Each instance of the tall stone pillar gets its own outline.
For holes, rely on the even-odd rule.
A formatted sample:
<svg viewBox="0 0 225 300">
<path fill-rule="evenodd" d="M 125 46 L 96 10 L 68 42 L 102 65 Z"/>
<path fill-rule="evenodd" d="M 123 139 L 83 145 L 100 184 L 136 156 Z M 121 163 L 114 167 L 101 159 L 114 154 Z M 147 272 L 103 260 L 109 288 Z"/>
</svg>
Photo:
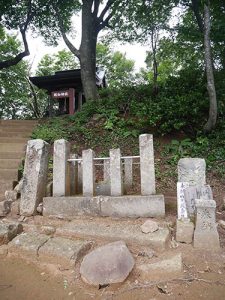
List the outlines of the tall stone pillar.
<svg viewBox="0 0 225 300">
<path fill-rule="evenodd" d="M 103 170 L 104 174 L 104 182 L 107 183 L 110 181 L 110 160 L 104 160 L 103 166 L 104 168 L 104 172 Z"/>
<path fill-rule="evenodd" d="M 93 162 L 94 155 L 94 151 L 90 149 L 86 150 L 84 150 L 82 151 L 83 169 L 83 196 L 93 196 L 95 191 L 95 179 L 94 160 Z"/>
<path fill-rule="evenodd" d="M 46 188 L 47 182 L 48 166 L 49 152 L 49 144 L 42 140 L 38 139 L 36 140 L 32 140 L 28 141 L 27 145 L 25 162 L 23 178 L 23 182 L 22 186 L 21 193 L 20 214 L 24 216 L 30 216 L 37 214 L 36 209 L 38 205 L 42 200 L 45 195 Z"/>
<path fill-rule="evenodd" d="M 78 161 L 72 161 L 69 163 L 70 169 L 70 196 L 78 194 Z M 77 159 L 78 157 L 78 155 L 77 154 L 73 154 L 69 157 L 72 159 Z"/>
<path fill-rule="evenodd" d="M 154 158 L 153 139 L 153 135 L 149 134 L 143 134 L 139 136 L 140 159 L 140 164 L 141 184 L 141 192 L 142 196 L 155 194 L 156 190 L 155 189 L 155 175 Z"/>
<path fill-rule="evenodd" d="M 69 195 L 69 168 L 67 160 L 69 159 L 70 153 L 70 143 L 63 139 L 59 140 L 56 140 L 54 143 L 53 164 L 53 196 L 65 196 Z"/>
<path fill-rule="evenodd" d="M 111 192 L 111 196 L 121 196 L 123 193 L 122 173 L 121 155 L 120 150 L 121 149 L 111 149 L 110 152 L 110 176 Z"/>
<path fill-rule="evenodd" d="M 126 158 L 124 161 L 124 188 L 126 195 L 130 188 L 131 190 L 133 183 L 133 159 L 131 158 Z"/>
</svg>

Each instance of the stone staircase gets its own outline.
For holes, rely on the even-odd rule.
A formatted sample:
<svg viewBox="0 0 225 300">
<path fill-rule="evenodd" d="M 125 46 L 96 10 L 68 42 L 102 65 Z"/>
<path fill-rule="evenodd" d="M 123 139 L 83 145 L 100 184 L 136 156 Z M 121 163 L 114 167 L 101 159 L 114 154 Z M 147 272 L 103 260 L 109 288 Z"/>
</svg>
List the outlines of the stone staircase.
<svg viewBox="0 0 225 300">
<path fill-rule="evenodd" d="M 4 194 L 6 190 L 12 190 L 13 186 L 18 180 L 18 168 L 22 159 L 24 156 L 27 141 L 38 121 L 36 120 L 0 120 L 0 201 L 4 201 Z"/>
</svg>

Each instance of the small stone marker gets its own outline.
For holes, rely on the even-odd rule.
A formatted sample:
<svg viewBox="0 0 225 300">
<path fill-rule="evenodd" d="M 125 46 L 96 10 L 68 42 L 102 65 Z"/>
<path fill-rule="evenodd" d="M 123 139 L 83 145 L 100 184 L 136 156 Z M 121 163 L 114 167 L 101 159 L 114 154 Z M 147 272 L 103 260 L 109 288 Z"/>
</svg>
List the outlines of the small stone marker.
<svg viewBox="0 0 225 300">
<path fill-rule="evenodd" d="M 134 266 L 134 259 L 123 241 L 117 241 L 98 248 L 86 255 L 83 260 L 81 264 L 80 271 L 82 278 L 85 282 L 91 285 L 103 285 L 115 283 L 120 283 L 124 281 L 132 270 Z"/>
<path fill-rule="evenodd" d="M 24 216 L 30 216 L 37 213 L 36 209 L 38 205 L 42 200 L 45 195 L 47 179 L 48 167 L 49 148 L 49 144 L 42 140 L 38 139 L 36 140 L 32 140 L 28 141 L 26 154 L 25 165 L 24 170 L 23 183 L 21 191 L 20 214 Z"/>
<path fill-rule="evenodd" d="M 209 185 L 199 186 L 201 185 L 197 185 L 195 186 L 191 186 L 187 187 L 184 191 L 184 195 L 188 213 L 190 217 L 191 216 L 194 215 L 195 211 L 195 200 L 198 199 L 210 200 L 213 199 L 213 196 L 211 187 Z"/>
<path fill-rule="evenodd" d="M 152 220 L 148 220 L 143 224 L 141 226 L 141 231 L 144 233 L 151 233 L 157 231 L 159 228 L 158 224 L 156 224 L 158 223 Z"/>
<path fill-rule="evenodd" d="M 158 259 L 154 262 L 148 264 L 144 264 L 137 266 L 137 270 L 139 273 L 141 279 L 154 281 L 155 280 L 161 280 L 166 279 L 166 280 L 175 278 L 180 275 L 183 270 L 182 258 L 181 253 L 177 253 L 177 254 L 170 255 L 166 257 Z"/>
<path fill-rule="evenodd" d="M 194 247 L 198 248 L 202 248 L 210 250 L 215 250 L 220 249 L 219 236 L 217 231 L 217 227 L 215 217 L 216 202 L 214 200 L 210 200 L 206 201 L 201 199 L 198 199 L 195 201 L 197 214 L 196 219 L 196 226 L 194 234 Z"/>
<path fill-rule="evenodd" d="M 177 207 L 178 219 L 184 219 L 188 218 L 188 214 L 187 207 L 185 199 L 184 192 L 187 187 L 189 187 L 189 183 L 187 182 L 177 182 Z"/>
<path fill-rule="evenodd" d="M 176 241 L 179 242 L 189 244 L 191 244 L 193 239 L 194 229 L 194 224 L 188 219 L 184 219 L 182 220 L 177 220 L 176 225 Z"/>
<path fill-rule="evenodd" d="M 68 162 L 66 161 L 69 159 L 70 151 L 70 143 L 63 139 L 59 139 L 61 140 L 56 140 L 54 143 L 53 166 L 53 196 L 63 196 L 68 195 L 69 186 L 67 186 L 67 181 L 69 174 Z"/>
<path fill-rule="evenodd" d="M 178 165 L 178 181 L 181 182 L 189 182 L 191 186 L 192 185 L 205 185 L 206 183 L 206 174 L 205 176 L 206 168 L 206 164 L 204 159 L 198 158 L 183 158 L 179 160 Z"/>
</svg>

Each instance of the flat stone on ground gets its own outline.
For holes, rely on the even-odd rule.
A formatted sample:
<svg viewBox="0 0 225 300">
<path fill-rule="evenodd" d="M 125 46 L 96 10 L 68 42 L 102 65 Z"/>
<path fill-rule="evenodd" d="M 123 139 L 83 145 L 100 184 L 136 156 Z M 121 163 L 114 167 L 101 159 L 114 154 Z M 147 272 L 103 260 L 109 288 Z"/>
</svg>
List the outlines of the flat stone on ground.
<svg viewBox="0 0 225 300">
<path fill-rule="evenodd" d="M 159 228 L 159 230 L 155 232 L 146 234 L 141 232 L 139 224 L 129 224 L 125 222 L 117 223 L 119 222 L 113 222 L 109 224 L 102 219 L 101 222 L 97 222 L 94 220 L 81 220 L 83 221 L 75 220 L 61 227 L 57 228 L 56 235 L 67 236 L 73 238 L 97 239 L 110 241 L 114 241 L 123 240 L 129 245 L 139 245 L 148 246 L 156 250 L 161 251 L 165 249 L 170 236 L 168 228 Z"/>
<path fill-rule="evenodd" d="M 12 240 L 18 233 L 22 232 L 23 228 L 21 224 L 17 223 L 0 223 L 0 245 L 6 244 Z"/>
<path fill-rule="evenodd" d="M 152 220 L 149 220 L 145 221 L 145 223 L 141 225 L 141 231 L 144 233 L 152 233 L 158 230 L 159 228 L 157 222 L 156 222 Z"/>
<path fill-rule="evenodd" d="M 27 232 L 29 233 L 23 233 L 18 236 L 12 240 L 9 244 L 9 250 L 10 254 L 16 253 L 26 257 L 29 256 L 33 256 L 31 257 L 36 258 L 38 253 L 39 248 L 45 243 L 47 242 L 47 241 L 50 237 L 46 235 L 42 234 L 32 233 Z"/>
<path fill-rule="evenodd" d="M 48 263 L 56 264 L 60 264 L 61 266 L 68 267 L 68 268 L 75 264 L 78 259 L 82 256 L 86 254 L 86 253 L 90 248 L 92 244 L 92 243 L 88 241 L 76 240 L 75 241 L 64 238 L 59 237 L 55 237 L 48 240 L 44 245 L 39 248 L 38 253 L 39 259 Z"/>
<path fill-rule="evenodd" d="M 93 285 L 102 285 L 116 283 L 120 283 L 124 281 L 127 277 L 133 268 L 135 262 L 130 252 L 123 241 L 118 241 L 98 248 L 92 251 L 92 252 L 85 256 L 81 264 L 80 271 L 83 280 L 87 283 Z"/>
<path fill-rule="evenodd" d="M 181 274 L 183 270 L 182 259 L 181 253 L 177 253 L 179 254 L 175 254 L 168 256 L 170 257 L 161 258 L 156 261 L 152 263 L 139 265 L 137 269 L 141 278 L 141 279 L 154 281 L 155 280 L 159 280 L 170 279 L 175 278 Z"/>
</svg>

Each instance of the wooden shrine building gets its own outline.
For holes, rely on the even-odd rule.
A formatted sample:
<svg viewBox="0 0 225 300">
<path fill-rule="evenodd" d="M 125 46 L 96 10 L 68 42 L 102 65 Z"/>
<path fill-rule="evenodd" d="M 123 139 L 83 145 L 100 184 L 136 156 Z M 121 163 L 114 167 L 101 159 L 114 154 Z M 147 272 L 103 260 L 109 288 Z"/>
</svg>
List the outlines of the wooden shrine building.
<svg viewBox="0 0 225 300">
<path fill-rule="evenodd" d="M 81 69 L 75 69 L 74 70 L 56 71 L 54 75 L 33 77 L 30 77 L 30 81 L 36 86 L 41 89 L 46 90 L 49 96 L 49 105 L 48 113 L 50 116 L 55 114 L 68 114 L 72 115 L 77 111 L 81 110 L 82 105 L 85 101 L 82 85 L 81 78 Z M 98 88 L 106 87 L 105 71 L 100 68 L 96 68 L 96 84 Z"/>
</svg>

